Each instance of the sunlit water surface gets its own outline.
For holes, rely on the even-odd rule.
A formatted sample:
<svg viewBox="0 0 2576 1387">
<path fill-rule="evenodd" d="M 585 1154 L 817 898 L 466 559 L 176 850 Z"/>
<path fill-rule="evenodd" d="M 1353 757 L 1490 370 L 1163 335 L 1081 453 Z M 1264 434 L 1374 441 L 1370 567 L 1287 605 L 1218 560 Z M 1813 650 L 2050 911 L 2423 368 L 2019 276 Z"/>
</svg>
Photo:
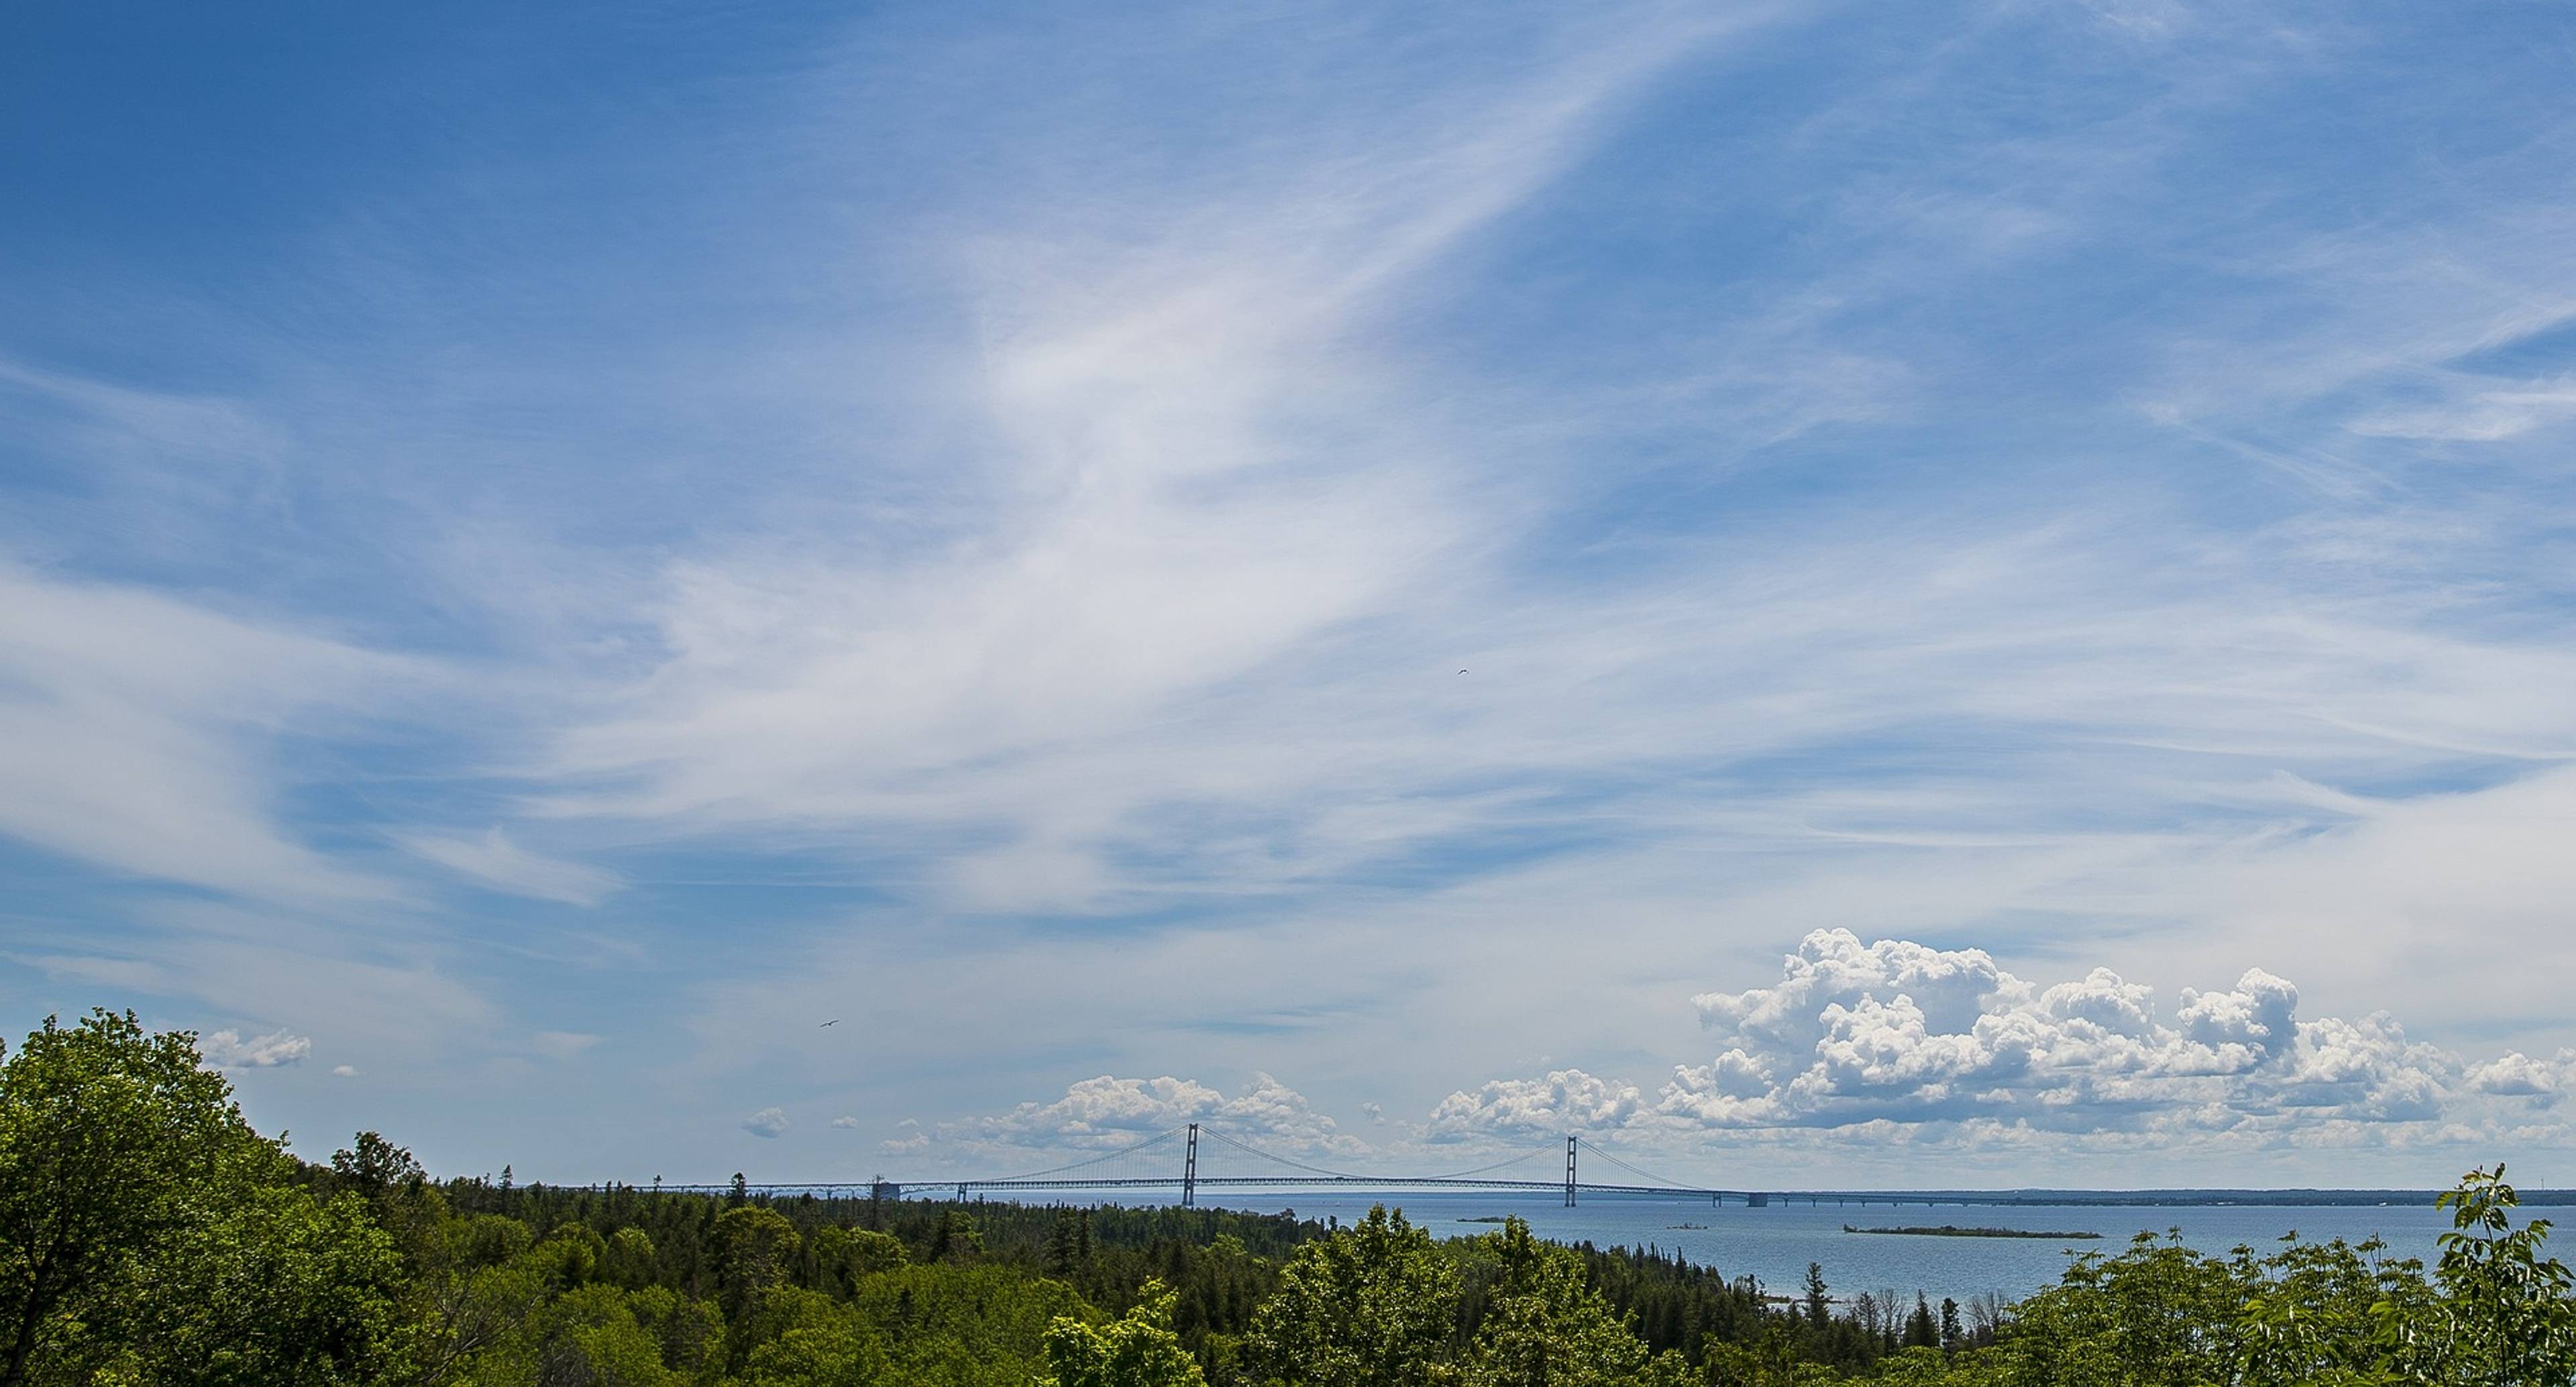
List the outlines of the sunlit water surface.
<svg viewBox="0 0 2576 1387">
<path fill-rule="evenodd" d="M 2117 1253 L 2134 1233 L 2177 1231 L 2185 1245 L 2223 1255 L 2242 1243 L 2264 1251 L 2292 1231 L 2312 1240 L 2381 1238 L 2390 1254 L 2434 1259 L 2449 1217 L 2426 1202 L 2377 1206 L 2157 1205 L 1791 1205 L 1710 1207 L 1706 1200 L 1599 1195 L 1569 1210 L 1553 1193 L 1329 1190 L 1282 1193 L 1203 1192 L 1201 1204 L 1262 1212 L 1294 1211 L 1300 1218 L 1356 1220 L 1378 1202 L 1399 1208 L 1437 1237 L 1463 1237 L 1492 1230 L 1478 1218 L 1517 1214 L 1542 1238 L 1602 1246 L 1653 1246 L 1734 1277 L 1750 1274 L 1774 1293 L 1796 1293 L 1811 1262 L 1820 1264 L 1836 1296 L 1894 1290 L 1909 1304 L 1918 1289 L 1934 1300 L 1993 1292 L 2011 1300 L 2055 1282 L 2072 1257 L 2080 1252 Z M 1847 1234 L 1844 1224 L 1865 1227 L 1959 1226 L 2103 1234 L 2100 1240 L 2055 1240 Z"/>
</svg>

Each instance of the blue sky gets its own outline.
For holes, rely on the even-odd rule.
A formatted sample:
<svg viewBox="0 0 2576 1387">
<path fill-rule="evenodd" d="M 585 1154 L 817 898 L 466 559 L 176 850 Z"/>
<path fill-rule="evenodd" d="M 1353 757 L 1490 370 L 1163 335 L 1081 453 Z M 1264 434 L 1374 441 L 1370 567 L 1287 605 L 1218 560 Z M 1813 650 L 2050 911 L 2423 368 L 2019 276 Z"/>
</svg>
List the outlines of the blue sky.
<svg viewBox="0 0 2576 1387">
<path fill-rule="evenodd" d="M 2028 3 L 1948 6 L 652 7 L 18 6 L 0 26 L 0 731 L 0 1021 L 109 1003 L 204 1032 L 258 1120 L 318 1154 L 362 1126 L 406 1139 L 435 1168 L 570 1180 L 1012 1169 L 1198 1117 L 1279 1147 L 1392 1170 L 1584 1131 L 1680 1171 L 1908 1184 L 1976 1162 L 2003 1181 L 2440 1183 L 2478 1159 L 2576 1184 L 2569 902 L 2576 899 L 2576 107 L 2563 90 L 2576 24 L 2553 8 Z"/>
</svg>

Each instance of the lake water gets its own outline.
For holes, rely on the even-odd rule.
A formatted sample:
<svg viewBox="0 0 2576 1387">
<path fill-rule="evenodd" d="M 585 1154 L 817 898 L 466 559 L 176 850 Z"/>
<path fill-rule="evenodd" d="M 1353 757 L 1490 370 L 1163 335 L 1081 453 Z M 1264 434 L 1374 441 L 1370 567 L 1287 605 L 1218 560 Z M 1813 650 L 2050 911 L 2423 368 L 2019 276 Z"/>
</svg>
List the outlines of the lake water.
<svg viewBox="0 0 2576 1387">
<path fill-rule="evenodd" d="M 2086 1251 L 2116 1253 L 2136 1232 L 2178 1229 L 2187 1246 L 2222 1256 L 2240 1243 L 2262 1249 L 2293 1230 L 2312 1240 L 2382 1238 L 2394 1254 L 2434 1259 L 2450 1219 L 2429 1202 L 2381 1206 L 2137 1205 L 1791 1205 L 1711 1207 L 1706 1200 L 1588 1194 L 1577 1208 L 1565 1209 L 1556 1193 L 1318 1191 L 1252 1195 L 1238 1191 L 1202 1192 L 1202 1205 L 1353 1221 L 1382 1201 L 1442 1238 L 1490 1232 L 1493 1225 L 1462 1220 L 1518 1214 L 1544 1239 L 1605 1247 L 1652 1245 L 1729 1276 L 1753 1275 L 1769 1292 L 1795 1294 L 1810 1262 L 1820 1263 L 1836 1296 L 1896 1289 L 1909 1304 L 1918 1289 L 1935 1301 L 1992 1292 L 2012 1300 L 2054 1283 L 2072 1255 Z M 1960 1226 L 2102 1233 L 2100 1240 L 2047 1240 L 1850 1234 L 1844 1224 L 1862 1227 Z"/>
</svg>

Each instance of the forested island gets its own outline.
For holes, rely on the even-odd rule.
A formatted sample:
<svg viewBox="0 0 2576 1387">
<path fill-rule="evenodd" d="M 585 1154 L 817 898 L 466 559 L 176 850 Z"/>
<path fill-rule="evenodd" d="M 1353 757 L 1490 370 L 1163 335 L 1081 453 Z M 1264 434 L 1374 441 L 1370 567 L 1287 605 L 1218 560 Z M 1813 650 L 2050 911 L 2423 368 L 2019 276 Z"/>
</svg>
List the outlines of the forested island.
<svg viewBox="0 0 2576 1387">
<path fill-rule="evenodd" d="M 679 1193 L 432 1178 L 394 1141 L 364 1132 L 325 1163 L 302 1163 L 250 1126 L 188 1032 L 149 1033 L 128 1013 L 97 1012 L 69 1027 L 50 1020 L 0 1064 L 0 1387 L 171 1384 L 181 1387 L 878 1387 L 1677 1387 L 1692 1383 L 1793 1387 L 1868 1381 L 1936 1387 L 2289 1383 L 2566 1384 L 2576 1373 L 2576 1304 L 2567 1267 L 2544 1255 L 2545 1223 L 2520 1221 L 2502 1170 L 2473 1172 L 2441 1199 L 2457 1226 L 2430 1267 L 2373 1244 L 2291 1242 L 2218 1258 L 2145 1234 L 2116 1254 L 2077 1257 L 2059 1284 L 2013 1305 L 1837 1300 L 1818 1266 L 1784 1305 L 1752 1282 L 1650 1250 L 1549 1245 L 1509 1217 L 1496 1231 L 1444 1241 L 1383 1208 L 1351 1227 L 1208 1209 L 1081 1208 L 900 1200 Z"/>
</svg>

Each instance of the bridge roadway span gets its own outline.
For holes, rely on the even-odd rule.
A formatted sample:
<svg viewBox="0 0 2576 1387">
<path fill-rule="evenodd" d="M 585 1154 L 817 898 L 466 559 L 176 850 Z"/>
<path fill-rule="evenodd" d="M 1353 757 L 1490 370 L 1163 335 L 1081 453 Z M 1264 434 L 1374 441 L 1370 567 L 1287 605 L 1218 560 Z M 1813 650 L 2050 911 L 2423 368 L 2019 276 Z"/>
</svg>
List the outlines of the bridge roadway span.
<svg viewBox="0 0 2576 1387">
<path fill-rule="evenodd" d="M 1339 1176 L 1177 1177 L 1093 1178 L 998 1178 L 955 1180 L 745 1183 L 745 1191 L 773 1195 L 870 1195 L 881 1187 L 895 1198 L 907 1191 L 954 1191 L 960 1199 L 974 1193 L 1008 1190 L 1059 1191 L 1117 1188 L 1190 1190 L 1219 1189 L 1448 1189 L 1563 1193 L 1566 1184 L 1559 1180 L 1501 1180 L 1464 1178 L 1343 1175 Z M 2005 1205 L 2038 1202 L 2019 1192 L 1937 1191 L 1756 1191 L 1577 1181 L 1577 1194 L 1652 1195 L 1709 1199 L 1712 1205 L 1730 1202 L 1758 1207 L 1768 1204 L 1857 1205 Z M 672 1184 L 659 1187 L 674 1192 L 723 1193 L 732 1187 L 725 1184 Z"/>
<path fill-rule="evenodd" d="M 775 1194 L 864 1192 L 876 1197 L 900 1197 L 906 1187 L 953 1190 L 960 1200 L 975 1192 L 1017 1190 L 1178 1189 L 1183 1207 L 1192 1206 L 1201 1188 L 1268 1189 L 1446 1189 L 1559 1193 L 1570 1208 L 1582 1193 L 1707 1198 L 1713 1206 L 1731 1199 L 1751 1207 L 1803 1199 L 1812 1204 L 2020 1202 L 2003 1198 L 1954 1197 L 1950 1194 L 1826 1191 L 1785 1192 L 1721 1189 L 1671 1181 L 1569 1136 L 1564 1140 L 1562 1178 L 1532 1179 L 1492 1173 L 1556 1152 L 1554 1145 L 1474 1169 L 1433 1176 L 1372 1175 L 1330 1170 L 1275 1155 L 1196 1122 L 1151 1136 L 1124 1149 L 1057 1167 L 1013 1176 L 941 1180 L 744 1184 L 741 1188 Z M 1283 1172 L 1269 1175 L 1223 1175 L 1200 1173 L 1201 1135 Z M 1174 1141 L 1181 1159 L 1179 1170 L 1140 1175 L 1083 1174 L 1114 1161 L 1129 1161 L 1168 1141 Z M 1580 1179 L 1579 1160 L 1586 1151 L 1626 1173 L 1655 1183 L 1598 1182 Z M 731 1188 L 681 1185 L 678 1190 Z"/>
</svg>

